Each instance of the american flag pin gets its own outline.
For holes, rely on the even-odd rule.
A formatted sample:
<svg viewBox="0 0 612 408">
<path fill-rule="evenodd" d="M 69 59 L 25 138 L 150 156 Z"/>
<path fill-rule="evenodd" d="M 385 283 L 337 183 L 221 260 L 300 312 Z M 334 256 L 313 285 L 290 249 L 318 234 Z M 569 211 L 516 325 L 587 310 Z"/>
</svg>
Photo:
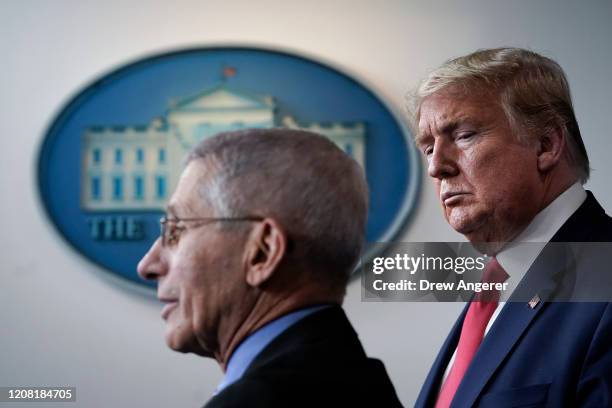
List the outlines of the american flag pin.
<svg viewBox="0 0 612 408">
<path fill-rule="evenodd" d="M 528 306 L 532 309 L 536 309 L 535 308 L 539 303 L 541 299 L 540 298 L 538 294 L 537 294 L 528 302 Z"/>
</svg>

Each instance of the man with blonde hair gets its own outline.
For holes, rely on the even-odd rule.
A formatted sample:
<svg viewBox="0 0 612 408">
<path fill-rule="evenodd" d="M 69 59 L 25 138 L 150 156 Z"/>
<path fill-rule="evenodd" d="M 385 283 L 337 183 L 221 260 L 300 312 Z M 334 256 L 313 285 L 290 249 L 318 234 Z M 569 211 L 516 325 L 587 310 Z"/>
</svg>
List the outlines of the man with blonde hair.
<svg viewBox="0 0 612 408">
<path fill-rule="evenodd" d="M 434 184 L 447 222 L 477 248 L 493 257 L 484 270 L 483 281 L 512 282 L 516 289 L 508 302 L 499 302 L 499 292 L 485 300 L 476 295 L 466 307 L 452 329 L 432 367 L 416 403 L 417 407 L 525 406 L 612 406 L 612 311 L 609 285 L 593 285 L 585 291 L 583 284 L 610 275 L 606 262 L 585 263 L 576 259 L 607 259 L 594 245 L 583 247 L 590 256 L 559 258 L 555 245 L 564 242 L 612 242 L 612 220 L 583 185 L 589 177 L 589 161 L 574 113 L 568 83 L 560 66 L 552 60 L 526 49 L 500 48 L 478 51 L 449 61 L 429 74 L 416 91 L 412 108 L 417 145 L 427 160 L 428 173 Z"/>
</svg>

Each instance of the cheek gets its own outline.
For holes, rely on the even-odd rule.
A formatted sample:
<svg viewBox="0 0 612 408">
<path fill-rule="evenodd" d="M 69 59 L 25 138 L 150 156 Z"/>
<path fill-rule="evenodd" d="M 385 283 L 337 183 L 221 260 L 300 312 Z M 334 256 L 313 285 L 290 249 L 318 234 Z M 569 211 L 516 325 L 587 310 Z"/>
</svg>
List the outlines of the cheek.
<svg viewBox="0 0 612 408">
<path fill-rule="evenodd" d="M 206 300 L 210 300 L 210 294 L 214 289 L 211 285 L 212 282 L 206 282 L 204 273 L 193 266 L 185 269 L 181 280 L 180 289 L 181 308 L 185 317 L 190 319 L 194 316 L 194 311 L 203 306 L 202 303 Z"/>
<path fill-rule="evenodd" d="M 219 314 L 212 296 L 208 296 L 204 294 L 199 294 L 190 298 L 189 322 L 192 326 L 197 337 L 202 338 L 207 338 L 212 337 L 216 330 L 218 323 Z"/>
<path fill-rule="evenodd" d="M 509 211 L 513 213 L 519 212 L 530 202 L 537 199 L 539 192 L 539 184 L 535 161 L 526 154 L 521 155 L 517 152 L 510 152 L 508 154 L 495 160 L 491 159 L 487 166 L 483 166 L 480 172 L 472 174 L 475 189 L 481 205 L 493 210 L 504 213 Z"/>
<path fill-rule="evenodd" d="M 209 325 L 204 322 L 204 318 L 209 315 L 211 311 L 200 303 L 204 296 L 195 293 L 189 288 L 182 287 L 179 306 L 174 312 L 169 320 L 168 334 L 178 343 L 183 344 L 192 343 L 196 338 L 202 337 L 202 333 Z"/>
<path fill-rule="evenodd" d="M 173 265 L 172 272 L 168 277 L 168 284 L 175 291 L 179 299 L 179 307 L 180 317 L 182 321 L 190 319 L 193 312 L 193 298 L 198 295 L 204 285 L 196 267 L 196 263 L 194 259 L 190 257 L 179 257 L 176 259 L 180 260 Z"/>
<path fill-rule="evenodd" d="M 495 148 L 484 149 L 472 152 L 466 156 L 462 166 L 465 176 L 467 180 L 477 192 L 487 196 L 492 196 L 496 201 L 500 196 L 507 198 L 509 190 L 513 190 L 519 185 L 523 184 L 536 173 L 535 160 L 531 157 L 533 152 L 522 148 L 515 148 L 512 146 L 503 148 L 499 147 Z"/>
<path fill-rule="evenodd" d="M 471 151 L 465 158 L 462 164 L 463 171 L 468 181 L 472 184 L 474 188 L 488 188 L 491 184 L 500 179 L 505 171 L 502 171 L 507 165 L 503 156 L 498 151 L 492 150 L 487 151 Z"/>
<path fill-rule="evenodd" d="M 180 299 L 181 317 L 184 324 L 188 324 L 195 333 L 199 335 L 206 331 L 210 331 L 216 324 L 215 320 L 219 314 L 219 309 L 222 305 L 224 301 L 222 297 L 224 279 L 221 273 L 217 273 L 224 271 L 214 262 L 207 262 L 205 268 L 203 262 L 198 262 L 196 258 L 191 262 L 185 262 L 179 270 L 180 278 Z"/>
</svg>

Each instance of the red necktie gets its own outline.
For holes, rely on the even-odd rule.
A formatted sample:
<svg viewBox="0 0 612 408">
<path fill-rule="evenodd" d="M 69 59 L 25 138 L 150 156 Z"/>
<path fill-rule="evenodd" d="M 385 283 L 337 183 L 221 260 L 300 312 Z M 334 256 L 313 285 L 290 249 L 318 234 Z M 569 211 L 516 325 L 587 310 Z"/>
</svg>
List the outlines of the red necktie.
<svg viewBox="0 0 612 408">
<path fill-rule="evenodd" d="M 491 317 L 498 305 L 500 293 L 498 290 L 478 292 L 470 304 L 463 323 L 455 359 L 449 374 L 444 383 L 439 394 L 435 407 L 438 408 L 445 408 L 449 407 L 465 373 L 476 353 L 483 339 L 486 327 Z M 496 258 L 492 258 L 486 265 L 483 275 L 482 282 L 491 283 L 503 283 L 509 276 L 499 264 Z"/>
</svg>

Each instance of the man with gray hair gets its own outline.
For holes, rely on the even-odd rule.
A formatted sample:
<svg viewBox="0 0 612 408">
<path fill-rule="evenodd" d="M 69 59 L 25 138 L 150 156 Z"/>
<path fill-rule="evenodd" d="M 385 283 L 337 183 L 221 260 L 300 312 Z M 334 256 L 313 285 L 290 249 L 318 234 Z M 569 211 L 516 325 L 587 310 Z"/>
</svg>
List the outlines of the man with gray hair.
<svg viewBox="0 0 612 408">
<path fill-rule="evenodd" d="M 417 90 L 412 108 L 417 145 L 427 159 L 428 173 L 436 189 L 446 221 L 475 246 L 493 257 L 484 270 L 483 281 L 497 283 L 507 280 L 517 287 L 507 303 L 499 301 L 499 293 L 490 293 L 487 299 L 476 296 L 466 307 L 452 329 L 432 367 L 416 403 L 416 407 L 529 406 L 612 406 L 612 310 L 608 285 L 597 300 L 577 302 L 554 301 L 569 288 L 567 276 L 573 276 L 572 290 L 579 289 L 582 282 L 610 274 L 607 262 L 571 263 L 547 255 L 557 242 L 612 242 L 612 220 L 583 185 L 589 177 L 589 162 L 574 113 L 568 83 L 557 62 L 530 51 L 513 47 L 478 51 L 449 61 L 429 74 Z M 599 260 L 610 257 L 598 253 Z"/>
<path fill-rule="evenodd" d="M 362 169 L 328 139 L 310 132 L 285 129 L 249 129 L 221 134 L 199 143 L 189 154 L 186 167 L 161 221 L 162 234 L 137 266 L 140 277 L 158 282 L 158 297 L 165 305 L 161 314 L 166 323 L 166 342 L 171 349 L 215 358 L 226 374 L 207 407 L 373 406 L 388 407 L 401 406 L 382 362 L 367 357 L 356 334 L 340 306 L 350 274 L 358 259 L 364 240 L 367 211 L 367 188 Z"/>
</svg>

